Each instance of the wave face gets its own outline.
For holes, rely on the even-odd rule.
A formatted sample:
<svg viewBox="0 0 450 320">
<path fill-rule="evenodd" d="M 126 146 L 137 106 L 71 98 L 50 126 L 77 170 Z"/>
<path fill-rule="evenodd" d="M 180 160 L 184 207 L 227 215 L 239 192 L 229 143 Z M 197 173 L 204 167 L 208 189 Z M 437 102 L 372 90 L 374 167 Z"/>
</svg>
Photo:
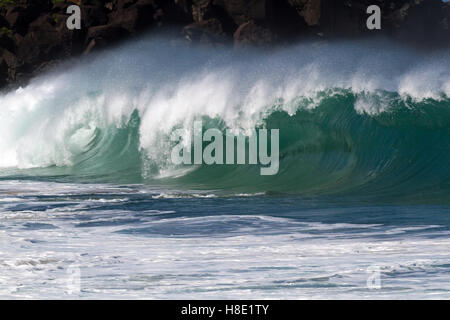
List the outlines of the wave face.
<svg viewBox="0 0 450 320">
<path fill-rule="evenodd" d="M 2 179 L 47 179 L 66 181 L 164 184 L 180 189 L 218 189 L 226 191 L 292 193 L 308 195 L 336 195 L 388 199 L 405 199 L 422 202 L 449 202 L 450 182 L 450 52 L 425 53 L 415 52 L 383 42 L 311 43 L 270 52 L 216 50 L 169 45 L 167 39 L 149 38 L 132 43 L 111 52 L 64 66 L 59 70 L 36 79 L 26 87 L 0 96 L 0 175 Z M 171 134 L 175 129 L 184 128 L 187 137 L 191 136 L 193 121 L 203 119 L 204 127 L 241 130 L 266 127 L 280 130 L 280 170 L 276 176 L 259 176 L 260 168 L 253 165 L 175 166 L 170 162 Z"/>
</svg>

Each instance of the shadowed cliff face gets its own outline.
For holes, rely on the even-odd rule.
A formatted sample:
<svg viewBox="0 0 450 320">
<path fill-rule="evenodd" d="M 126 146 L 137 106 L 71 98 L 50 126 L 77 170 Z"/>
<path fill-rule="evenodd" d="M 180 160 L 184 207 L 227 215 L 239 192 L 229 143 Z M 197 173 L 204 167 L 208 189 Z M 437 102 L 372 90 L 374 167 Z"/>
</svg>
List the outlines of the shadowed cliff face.
<svg viewBox="0 0 450 320">
<path fill-rule="evenodd" d="M 214 46 L 235 45 L 274 46 L 304 38 L 331 38 L 385 35 L 403 42 L 435 47 L 448 45 L 450 37 L 450 4 L 437 0 L 355 0 L 351 1 L 331 0 L 109 0 L 79 0 L 75 1 L 53 0 L 0 0 L 0 87 L 10 84 L 17 84 L 50 67 L 60 60 L 101 49 L 148 30 L 175 27 L 177 37 L 181 40 L 192 43 L 201 43 Z M 382 11 L 382 31 L 369 31 L 366 27 L 366 8 L 373 3 L 379 5 Z M 66 26 L 66 9 L 71 4 L 80 4 L 82 16 L 82 30 L 69 31 Z"/>
</svg>

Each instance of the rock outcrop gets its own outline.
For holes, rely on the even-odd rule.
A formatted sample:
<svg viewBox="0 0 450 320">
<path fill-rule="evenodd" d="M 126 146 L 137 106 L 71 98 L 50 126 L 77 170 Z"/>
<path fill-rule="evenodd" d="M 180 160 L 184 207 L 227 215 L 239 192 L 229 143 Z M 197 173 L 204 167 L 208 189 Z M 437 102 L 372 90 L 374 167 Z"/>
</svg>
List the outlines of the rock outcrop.
<svg viewBox="0 0 450 320">
<path fill-rule="evenodd" d="M 235 45 L 272 46 L 304 38 L 324 38 L 373 36 L 382 34 L 401 42 L 425 46 L 450 46 L 450 3 L 444 3 L 440 0 L 267 0 L 53 0 L 0 0 L 0 87 L 25 81 L 37 73 L 64 59 L 102 49 L 146 31 L 170 27 L 175 28 L 180 39 L 192 43 L 203 43 L 211 45 Z M 377 4 L 382 9 L 382 30 L 371 31 L 366 28 L 367 6 Z M 82 16 L 82 30 L 69 30 L 66 26 L 67 15 L 66 10 L 70 4 L 80 4 Z"/>
</svg>

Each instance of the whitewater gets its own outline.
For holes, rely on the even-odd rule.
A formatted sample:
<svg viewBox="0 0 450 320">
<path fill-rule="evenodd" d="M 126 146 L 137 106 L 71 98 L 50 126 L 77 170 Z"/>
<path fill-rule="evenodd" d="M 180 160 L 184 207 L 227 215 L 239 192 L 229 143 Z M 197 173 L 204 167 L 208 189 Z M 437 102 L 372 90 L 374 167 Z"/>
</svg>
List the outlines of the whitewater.
<svg viewBox="0 0 450 320">
<path fill-rule="evenodd" d="M 383 41 L 312 42 L 269 50 L 189 47 L 156 36 L 142 38 L 106 52 L 68 62 L 20 87 L 0 94 L 0 298 L 298 298 L 403 299 L 450 298 L 450 62 L 450 51 L 427 52 Z M 279 172 L 273 176 L 261 176 L 258 165 L 173 165 L 170 155 L 173 131 L 182 129 L 186 143 L 191 138 L 194 121 L 202 121 L 204 127 L 247 133 L 259 128 L 279 129 L 280 145 Z M 381 286 L 374 288 L 368 282 L 377 276 Z"/>
</svg>

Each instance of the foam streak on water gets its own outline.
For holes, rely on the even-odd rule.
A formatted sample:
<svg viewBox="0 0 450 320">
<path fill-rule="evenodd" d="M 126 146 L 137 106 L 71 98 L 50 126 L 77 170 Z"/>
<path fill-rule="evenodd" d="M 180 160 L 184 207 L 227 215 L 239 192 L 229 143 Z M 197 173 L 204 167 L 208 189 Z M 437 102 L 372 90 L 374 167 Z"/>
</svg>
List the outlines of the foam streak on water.
<svg viewBox="0 0 450 320">
<path fill-rule="evenodd" d="M 450 244 L 448 222 L 438 214 L 450 211 L 449 207 L 384 207 L 357 206 L 349 207 L 308 205 L 309 200 L 296 197 L 236 196 L 207 198 L 207 194 L 172 193 L 172 197 L 154 199 L 162 192 L 141 186 L 79 185 L 14 181 L 0 183 L 0 268 L 0 298 L 171 298 L 180 299 L 201 298 L 365 298 L 449 298 Z M 368 270 L 374 267 L 381 269 L 381 289 L 367 289 Z M 384 223 L 390 214 L 399 218 L 412 217 L 410 224 Z M 74 268 L 80 272 L 80 292 L 72 289 Z M 419 213 L 432 217 L 427 222 L 413 217 Z M 324 219 L 320 212 L 329 217 Z"/>
</svg>

